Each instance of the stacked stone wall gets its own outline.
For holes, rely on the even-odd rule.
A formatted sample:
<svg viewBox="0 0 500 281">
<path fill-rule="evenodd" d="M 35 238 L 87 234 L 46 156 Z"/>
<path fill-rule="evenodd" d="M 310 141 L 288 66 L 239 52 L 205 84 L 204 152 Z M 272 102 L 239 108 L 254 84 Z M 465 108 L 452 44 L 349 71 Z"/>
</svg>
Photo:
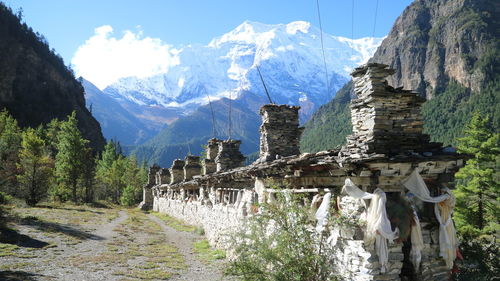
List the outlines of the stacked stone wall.
<svg viewBox="0 0 500 281">
<path fill-rule="evenodd" d="M 274 160 L 280 157 L 283 157 L 300 154 L 299 147 L 300 139 L 303 129 L 299 127 L 299 117 L 298 112 L 301 107 L 295 106 L 269 104 L 261 107 L 260 112 L 262 118 L 262 124 L 260 128 L 260 148 L 259 161 L 265 161 Z"/>
<path fill-rule="evenodd" d="M 298 155 L 298 142 L 301 130 L 298 126 L 298 108 L 285 105 L 266 105 L 262 107 L 263 123 L 261 127 L 261 147 L 259 160 L 247 167 L 240 167 L 244 159 L 239 149 L 240 141 L 211 139 L 207 147 L 207 158 L 204 162 L 203 175 L 187 172 L 196 159 L 187 157 L 186 162 L 176 159 L 170 169 L 171 179 L 170 184 L 158 184 L 152 188 L 153 210 L 171 215 L 188 223 L 203 228 L 208 239 L 212 245 L 222 248 L 229 247 L 227 235 L 243 226 L 247 217 L 259 213 L 259 204 L 271 200 L 274 193 L 283 191 L 274 189 L 276 185 L 286 186 L 289 191 L 308 194 L 309 199 L 321 197 L 322 191 L 340 195 L 332 199 L 333 207 L 356 224 L 329 224 L 326 231 L 319 235 L 327 235 L 323 247 L 333 249 L 331 261 L 341 279 L 350 281 L 395 280 L 414 281 L 419 280 L 440 281 L 449 280 L 449 271 L 439 253 L 439 227 L 435 220 L 432 203 L 411 202 L 411 196 L 400 198 L 408 193 L 401 184 L 415 169 L 424 180 L 432 196 L 438 196 L 442 187 L 453 188 L 454 174 L 464 164 L 462 155 L 442 151 L 440 144 L 429 142 L 429 136 L 422 133 L 423 124 L 419 108 L 423 101 L 417 94 L 388 86 L 384 78 L 394 72 L 386 66 L 372 63 L 358 68 L 352 73 L 358 98 L 352 101 L 353 134 L 347 138 L 347 144 L 339 151 L 328 151 Z M 373 244 L 367 244 L 364 239 L 366 228 L 366 210 L 370 200 L 355 199 L 342 192 L 343 182 L 347 177 L 362 190 L 372 193 L 376 188 L 381 188 L 387 197 L 387 202 L 397 203 L 407 200 L 405 215 L 412 204 L 420 219 L 424 245 L 420 269 L 416 270 L 410 259 L 411 240 L 401 237 L 389 246 L 389 259 L 383 273 Z M 387 211 L 389 216 L 398 219 L 399 213 Z"/>
</svg>

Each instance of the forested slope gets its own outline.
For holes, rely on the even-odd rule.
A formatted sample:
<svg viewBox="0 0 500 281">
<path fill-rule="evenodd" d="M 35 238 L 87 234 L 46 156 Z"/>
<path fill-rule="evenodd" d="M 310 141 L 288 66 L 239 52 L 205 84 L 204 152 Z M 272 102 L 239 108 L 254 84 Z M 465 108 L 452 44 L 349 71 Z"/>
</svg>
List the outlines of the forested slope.
<svg viewBox="0 0 500 281">
<path fill-rule="evenodd" d="M 50 122 L 53 118 L 64 119 L 75 110 L 78 121 L 78 125 L 84 137 L 90 141 L 93 148 L 101 151 L 105 142 L 99 123 L 95 120 L 85 106 L 83 87 L 75 78 L 72 72 L 64 63 L 61 57 L 51 50 L 45 38 L 40 34 L 34 32 L 26 23 L 22 23 L 21 15 L 14 15 L 10 9 L 0 2 L 0 109 L 7 109 L 22 127 L 33 127 Z"/>
<path fill-rule="evenodd" d="M 370 61 L 388 64 L 397 71 L 388 81 L 392 86 L 415 90 L 428 98 L 422 109 L 425 122 L 425 131 L 431 135 L 432 140 L 455 145 L 457 136 L 463 135 L 463 129 L 475 110 L 491 117 L 491 127 L 498 131 L 500 123 L 500 68 L 499 3 L 492 0 L 415 0 L 396 21 L 389 34 Z M 338 93 L 336 98 L 319 109 L 307 124 L 301 142 L 301 151 L 310 152 L 333 148 L 343 143 L 346 135 L 350 132 L 350 123 L 348 103 L 349 94 L 342 97 L 342 92 L 351 86 L 346 86 Z"/>
</svg>

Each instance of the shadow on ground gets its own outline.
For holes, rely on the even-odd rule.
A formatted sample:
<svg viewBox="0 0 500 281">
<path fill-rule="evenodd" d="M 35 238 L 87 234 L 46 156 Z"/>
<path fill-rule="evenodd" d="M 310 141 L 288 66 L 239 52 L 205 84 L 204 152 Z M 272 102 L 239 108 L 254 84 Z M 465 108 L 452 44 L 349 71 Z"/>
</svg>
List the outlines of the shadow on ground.
<svg viewBox="0 0 500 281">
<path fill-rule="evenodd" d="M 77 208 L 70 208 L 58 206 L 44 205 L 38 205 L 35 207 L 39 208 L 54 209 L 63 210 L 74 211 L 83 212 L 87 212 L 97 214 L 104 214 L 104 212 L 91 210 L 87 209 Z M 104 206 L 103 203 L 102 205 Z"/>
<path fill-rule="evenodd" d="M 23 271 L 0 271 L 0 280 L 9 281 L 28 281 L 37 280 L 36 276 L 43 276 L 41 275 Z"/>
<path fill-rule="evenodd" d="M 100 236 L 89 233 L 69 225 L 67 225 L 41 220 L 36 217 L 26 217 L 20 220 L 21 224 L 33 227 L 40 231 L 45 232 L 61 233 L 66 235 L 71 236 L 80 240 L 103 240 L 104 238 Z"/>
<path fill-rule="evenodd" d="M 0 242 L 5 243 L 12 244 L 16 245 L 20 247 L 35 248 L 42 248 L 48 245 L 49 245 L 49 243 L 36 239 L 34 239 L 26 235 L 18 233 L 18 232 L 12 229 L 5 228 L 1 228 L 3 229 L 0 229 Z M 0 280 L 5 280 L 3 279 L 0 278 Z"/>
</svg>

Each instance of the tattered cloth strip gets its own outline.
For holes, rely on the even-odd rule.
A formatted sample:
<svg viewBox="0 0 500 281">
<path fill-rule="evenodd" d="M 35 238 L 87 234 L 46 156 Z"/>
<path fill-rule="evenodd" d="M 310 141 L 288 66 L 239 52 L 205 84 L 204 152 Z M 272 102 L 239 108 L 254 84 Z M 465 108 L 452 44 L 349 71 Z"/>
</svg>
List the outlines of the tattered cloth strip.
<svg viewBox="0 0 500 281">
<path fill-rule="evenodd" d="M 315 215 L 317 220 L 316 230 L 318 233 L 322 233 L 326 226 L 328 222 L 328 217 L 330 205 L 331 197 L 331 192 L 330 194 L 329 192 L 324 195 L 323 200 Z"/>
<path fill-rule="evenodd" d="M 440 256 L 444 258 L 446 264 L 449 269 L 453 268 L 453 263 L 456 258 L 457 241 L 455 228 L 451 217 L 455 203 L 455 199 L 450 190 L 446 188 L 444 190 L 445 194 L 435 197 L 431 197 L 428 189 L 424 181 L 418 172 L 415 169 L 408 178 L 404 180 L 402 184 L 410 191 L 421 200 L 426 202 L 435 203 L 435 207 L 434 208 L 436 217 L 440 225 L 439 237 L 440 249 Z M 412 251 L 418 252 L 419 249 L 412 247 Z M 414 236 L 412 232 L 412 245 Z M 419 240 L 421 238 L 421 231 Z"/>
<path fill-rule="evenodd" d="M 411 228 L 411 241 L 412 247 L 410 253 L 410 259 L 415 268 L 415 269 L 418 273 L 420 267 L 421 257 L 421 252 L 424 247 L 424 244 L 422 235 L 421 228 L 418 216 L 415 210 L 413 210 L 414 212 L 415 223 Z"/>
<path fill-rule="evenodd" d="M 365 192 L 358 188 L 350 179 L 346 179 L 345 182 L 344 189 L 349 196 L 360 199 L 372 199 L 367 210 L 367 227 L 365 237 L 365 242 L 368 244 L 375 242 L 375 249 L 379 258 L 379 262 L 381 266 L 381 273 L 385 273 L 388 260 L 389 251 L 388 248 L 388 239 L 391 244 L 398 236 L 399 230 L 392 231 L 392 228 L 386 212 L 386 194 L 382 189 L 378 188 L 375 190 L 373 194 Z"/>
</svg>

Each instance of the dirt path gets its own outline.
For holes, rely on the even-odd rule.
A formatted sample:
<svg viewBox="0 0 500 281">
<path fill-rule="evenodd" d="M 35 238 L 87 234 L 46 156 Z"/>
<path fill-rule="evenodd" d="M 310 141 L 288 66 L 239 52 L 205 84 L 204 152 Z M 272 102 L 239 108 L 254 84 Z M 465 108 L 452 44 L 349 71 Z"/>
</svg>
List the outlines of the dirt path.
<svg viewBox="0 0 500 281">
<path fill-rule="evenodd" d="M 131 209 L 125 210 L 72 207 L 23 208 L 15 210 L 22 217 L 11 225 L 13 232 L 9 234 L 12 239 L 0 244 L 0 280 L 104 280 L 108 281 L 129 280 L 217 281 L 222 280 L 235 280 L 222 275 L 222 261 L 202 262 L 193 249 L 193 243 L 204 238 L 192 232 L 182 231 L 172 228 L 164 221 L 156 216 Z"/>
<path fill-rule="evenodd" d="M 193 252 L 193 243 L 196 241 L 201 239 L 202 237 L 194 233 L 178 231 L 168 225 L 160 219 L 148 213 L 148 218 L 161 226 L 168 242 L 169 243 L 176 247 L 186 260 L 188 268 L 179 275 L 175 276 L 170 280 L 197 281 L 210 281 L 229 280 L 228 277 L 224 278 L 221 268 L 222 264 L 216 261 L 209 265 L 202 263 Z"/>
</svg>

